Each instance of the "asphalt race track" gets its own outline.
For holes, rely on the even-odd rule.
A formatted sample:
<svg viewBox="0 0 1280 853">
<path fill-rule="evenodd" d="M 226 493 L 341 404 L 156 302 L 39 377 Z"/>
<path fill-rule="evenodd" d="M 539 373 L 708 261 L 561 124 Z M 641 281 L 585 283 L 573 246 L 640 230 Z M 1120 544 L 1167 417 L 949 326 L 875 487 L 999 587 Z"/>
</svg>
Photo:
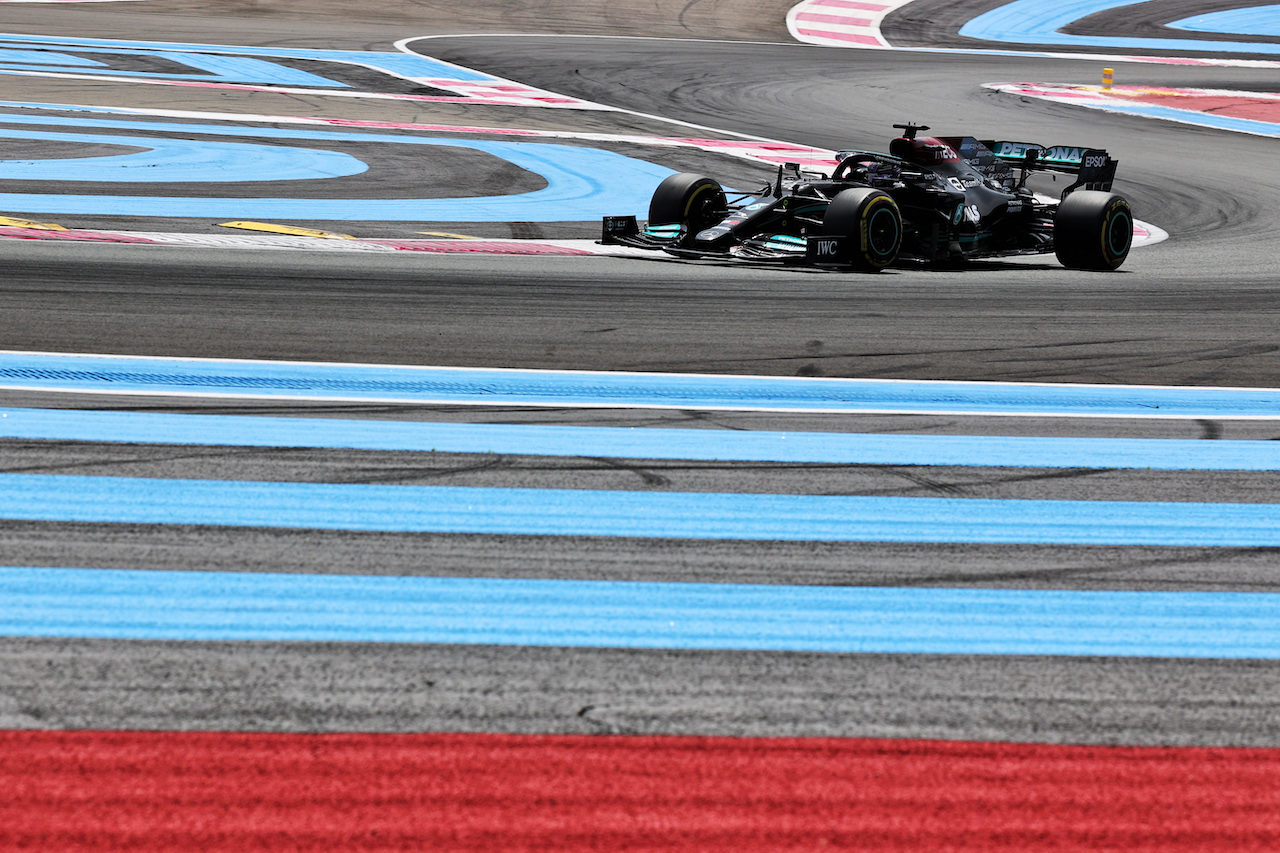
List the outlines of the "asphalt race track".
<svg viewBox="0 0 1280 853">
<path fill-rule="evenodd" d="M 1257 43 L 1224 65 L 1135 61 L 1169 54 L 1141 44 L 1113 59 L 1046 55 L 1063 49 L 959 35 L 966 23 L 1000 4 L 918 0 L 886 15 L 881 32 L 899 51 L 796 44 L 783 21 L 790 3 L 518 4 L 335 4 L 139 2 L 0 5 L 0 217 L 0 401 L 0 741 L 0 849 L 818 849 L 1275 849 L 1280 693 L 1275 607 L 1280 549 L 1280 361 L 1276 139 L 995 92 L 995 82 L 1097 85 L 1104 66 L 1137 90 L 1274 93 L 1276 36 L 1175 31 L 1168 23 L 1233 7 L 1159 0 L 1132 17 L 1107 5 L 1063 31 L 1078 36 Z M 1168 240 L 1137 247 L 1116 274 L 1065 271 L 1051 256 L 873 274 L 551 252 L 596 238 L 600 210 L 644 214 L 629 184 L 688 169 L 752 188 L 774 173 L 758 145 L 884 149 L 900 121 L 986 137 L 1106 147 L 1120 162 L 1115 188 Z M 276 239 L 224 226 L 233 218 L 354 236 Z M 349 63 L 337 51 L 390 55 L 403 39 L 404 77 Z M 467 250 L 475 246 L 551 246 L 543 257 Z"/>
</svg>

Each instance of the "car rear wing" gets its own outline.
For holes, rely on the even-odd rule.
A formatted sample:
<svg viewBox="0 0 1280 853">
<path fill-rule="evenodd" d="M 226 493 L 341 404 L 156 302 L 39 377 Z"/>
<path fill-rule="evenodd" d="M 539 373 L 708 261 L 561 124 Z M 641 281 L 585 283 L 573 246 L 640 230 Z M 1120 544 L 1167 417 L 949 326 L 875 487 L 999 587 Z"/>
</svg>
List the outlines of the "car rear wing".
<svg viewBox="0 0 1280 853">
<path fill-rule="evenodd" d="M 1043 146 L 1038 144 L 1007 141 L 983 141 L 985 145 L 1002 161 L 1027 170 L 1054 172 L 1077 175 L 1077 181 L 1062 192 L 1063 197 L 1076 189 L 1083 189 L 1107 191 L 1111 189 L 1118 161 L 1112 159 L 1105 150 L 1072 146 Z"/>
</svg>

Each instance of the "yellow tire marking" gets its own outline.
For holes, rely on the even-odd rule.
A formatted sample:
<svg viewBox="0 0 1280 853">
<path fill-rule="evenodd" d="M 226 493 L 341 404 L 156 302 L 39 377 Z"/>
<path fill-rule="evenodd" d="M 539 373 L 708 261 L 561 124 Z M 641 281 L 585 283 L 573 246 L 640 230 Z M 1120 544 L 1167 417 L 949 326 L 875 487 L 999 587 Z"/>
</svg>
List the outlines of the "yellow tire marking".
<svg viewBox="0 0 1280 853">
<path fill-rule="evenodd" d="M 338 233 L 277 224 L 248 221 L 233 221 L 235 222 L 220 223 L 220 227 L 226 227 L 268 232 L 297 236 L 304 236 L 325 239 L 357 240 L 354 236 Z"/>
<path fill-rule="evenodd" d="M 63 226 L 53 223 L 45 223 L 37 222 L 16 218 L 0 216 L 0 226 L 18 227 L 32 229 L 41 230 L 64 231 L 68 229 Z"/>
</svg>

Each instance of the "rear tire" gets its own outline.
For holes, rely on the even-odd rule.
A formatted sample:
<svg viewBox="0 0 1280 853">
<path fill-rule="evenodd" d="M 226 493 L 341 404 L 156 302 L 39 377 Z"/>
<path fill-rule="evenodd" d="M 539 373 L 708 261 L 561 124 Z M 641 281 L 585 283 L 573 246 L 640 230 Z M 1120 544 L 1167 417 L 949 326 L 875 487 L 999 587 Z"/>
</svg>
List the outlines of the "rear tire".
<svg viewBox="0 0 1280 853">
<path fill-rule="evenodd" d="M 1054 244 L 1056 257 L 1066 268 L 1090 270 L 1114 270 L 1120 267 L 1126 259 L 1132 244 L 1133 228 L 1133 216 L 1127 200 L 1116 194 L 1098 191 L 1077 190 L 1066 197 L 1059 205 L 1054 220 Z"/>
<path fill-rule="evenodd" d="M 829 205 L 824 217 L 823 232 L 829 236 L 842 236 L 851 240 L 848 255 L 853 267 L 862 271 L 878 271 L 895 262 L 901 248 L 903 237 L 902 217 L 896 202 L 885 192 L 870 188 L 852 188 L 838 193 Z"/>
<path fill-rule="evenodd" d="M 652 225 L 679 224 L 687 234 L 693 235 L 720 222 L 727 213 L 727 201 L 722 186 L 712 179 L 693 173 L 676 173 L 664 179 L 657 188 L 651 200 L 648 223 Z"/>
</svg>

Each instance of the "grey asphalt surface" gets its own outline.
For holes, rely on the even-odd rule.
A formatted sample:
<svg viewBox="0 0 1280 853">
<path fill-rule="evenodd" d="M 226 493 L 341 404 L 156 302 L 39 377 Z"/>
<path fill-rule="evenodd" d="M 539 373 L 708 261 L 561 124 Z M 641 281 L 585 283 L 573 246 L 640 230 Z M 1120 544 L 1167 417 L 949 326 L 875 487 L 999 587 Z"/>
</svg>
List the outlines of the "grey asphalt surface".
<svg viewBox="0 0 1280 853">
<path fill-rule="evenodd" d="M 884 147 L 897 121 L 1037 142 L 1103 144 L 1122 161 L 1116 187 L 1173 239 L 1135 253 L 1119 274 L 1069 272 L 1042 258 L 953 270 L 906 269 L 873 276 L 647 260 L 349 255 L 1 242 L 4 349 L 573 369 L 1280 387 L 1276 310 L 1277 173 L 1268 167 L 1275 142 L 1008 98 L 979 87 L 996 80 L 1093 81 L 1098 63 L 834 50 L 793 45 L 599 39 L 453 37 L 414 43 L 431 56 L 647 115 L 528 116 L 545 124 L 660 129 L 648 114 L 826 147 Z M 1279 745 L 1280 668 L 1274 662 L 958 656 L 829 655 L 269 643 L 214 644 L 0 638 L 0 725 L 8 727 L 280 730 L 588 732 L 929 737 L 1085 743 Z M 0 553 L 9 565 L 789 583 L 1274 591 L 1276 549 L 1230 549 L 773 543 L 383 534 L 3 522 Z M 1275 475 L 803 466 L 704 466 L 679 463 L 386 454 L 0 441 L 0 471 L 595 488 L 1275 502 Z M 516 422 L 1013 434 L 1276 438 L 1280 425 L 1269 423 L 807 416 L 263 405 L 0 392 L 0 404 Z M 413 4 L 390 4 L 351 26 L 340 21 L 348 6 L 307 4 L 307 17 L 245 3 L 206 20 L 203 5 L 165 0 L 128 11 L 5 6 L 5 31 L 386 49 L 393 35 L 488 29 L 529 19 L 577 32 L 642 34 L 607 11 L 568 24 L 533 5 L 505 18 L 500 3 L 465 24 L 413 20 Z M 774 3 L 743 9 L 726 1 L 649 12 L 651 34 L 782 41 Z M 1123 82 L 1230 88 L 1271 87 L 1263 71 L 1122 65 Z M 67 103 L 162 103 L 178 94 L 40 79 L 15 82 L 23 97 Z M 181 93 L 184 108 L 297 114 L 331 107 L 319 98 Z M 344 103 L 343 116 L 407 121 L 461 117 L 457 108 Z M 582 236 L 592 224 L 491 225 L 497 235 Z M 363 189 L 374 196 L 403 183 L 410 164 L 387 163 Z M 525 125 L 526 113 L 487 111 L 483 119 Z M 678 167 L 719 170 L 728 164 L 714 157 Z"/>
<path fill-rule="evenodd" d="M 955 270 L 905 269 L 874 275 L 641 259 L 343 254 L 18 242 L 5 243 L 5 339 L 8 349 L 473 366 L 897 378 L 1280 387 L 1274 275 L 1261 249 L 1238 267 L 1227 260 L 1257 242 L 1248 224 L 1194 240 L 1178 238 L 1134 255 L 1116 275 L 1067 271 L 1045 257 Z"/>
</svg>

